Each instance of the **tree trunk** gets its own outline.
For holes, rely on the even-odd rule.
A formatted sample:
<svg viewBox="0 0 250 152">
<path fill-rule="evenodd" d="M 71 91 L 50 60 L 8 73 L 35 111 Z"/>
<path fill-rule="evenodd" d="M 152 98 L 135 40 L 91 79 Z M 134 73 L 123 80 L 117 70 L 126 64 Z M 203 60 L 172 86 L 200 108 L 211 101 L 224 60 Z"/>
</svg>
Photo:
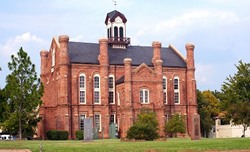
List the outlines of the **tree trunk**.
<svg viewBox="0 0 250 152">
<path fill-rule="evenodd" d="M 242 137 L 245 137 L 245 132 L 247 129 L 247 125 L 244 125 L 243 123 L 243 133 Z"/>
<path fill-rule="evenodd" d="M 19 114 L 19 136 L 22 141 L 22 128 L 21 123 L 22 125 L 21 120 L 21 116 L 20 118 L 21 114 Z"/>
<path fill-rule="evenodd" d="M 21 141 L 22 139 L 22 121 L 21 123 L 22 115 L 22 104 L 20 104 L 19 107 L 19 117 L 18 115 L 19 119 L 18 117 L 19 121 L 19 137 Z"/>
</svg>

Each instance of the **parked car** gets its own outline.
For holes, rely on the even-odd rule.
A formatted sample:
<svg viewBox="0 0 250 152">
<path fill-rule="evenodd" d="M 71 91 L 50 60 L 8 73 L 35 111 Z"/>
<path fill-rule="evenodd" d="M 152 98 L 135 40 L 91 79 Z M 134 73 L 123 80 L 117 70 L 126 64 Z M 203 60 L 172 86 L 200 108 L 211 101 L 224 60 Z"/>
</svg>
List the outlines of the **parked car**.
<svg viewBox="0 0 250 152">
<path fill-rule="evenodd" d="M 8 134 L 4 134 L 0 135 L 0 140 L 13 140 L 13 136 Z"/>
</svg>

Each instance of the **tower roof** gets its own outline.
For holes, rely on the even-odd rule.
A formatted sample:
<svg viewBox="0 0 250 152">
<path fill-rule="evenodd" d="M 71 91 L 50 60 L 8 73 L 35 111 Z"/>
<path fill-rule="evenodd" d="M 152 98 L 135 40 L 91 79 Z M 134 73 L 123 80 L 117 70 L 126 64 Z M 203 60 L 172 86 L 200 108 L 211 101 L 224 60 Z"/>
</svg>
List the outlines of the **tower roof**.
<svg viewBox="0 0 250 152">
<path fill-rule="evenodd" d="M 109 21 L 114 22 L 116 17 L 118 16 L 121 17 L 123 23 L 126 23 L 127 21 L 126 17 L 124 16 L 125 15 L 116 10 L 113 11 L 108 13 L 107 14 L 105 21 L 106 26 L 108 22 L 109 17 L 110 19 L 111 20 Z"/>
</svg>

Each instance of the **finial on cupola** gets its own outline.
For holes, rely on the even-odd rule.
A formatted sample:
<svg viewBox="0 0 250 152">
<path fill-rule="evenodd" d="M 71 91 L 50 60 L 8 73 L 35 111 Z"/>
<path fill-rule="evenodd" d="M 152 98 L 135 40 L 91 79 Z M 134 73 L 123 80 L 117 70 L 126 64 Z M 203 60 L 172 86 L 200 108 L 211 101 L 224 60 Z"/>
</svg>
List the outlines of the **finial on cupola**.
<svg viewBox="0 0 250 152">
<path fill-rule="evenodd" d="M 116 10 L 116 6 L 117 4 L 115 0 L 113 0 L 114 6 L 115 6 L 115 10 Z"/>
</svg>

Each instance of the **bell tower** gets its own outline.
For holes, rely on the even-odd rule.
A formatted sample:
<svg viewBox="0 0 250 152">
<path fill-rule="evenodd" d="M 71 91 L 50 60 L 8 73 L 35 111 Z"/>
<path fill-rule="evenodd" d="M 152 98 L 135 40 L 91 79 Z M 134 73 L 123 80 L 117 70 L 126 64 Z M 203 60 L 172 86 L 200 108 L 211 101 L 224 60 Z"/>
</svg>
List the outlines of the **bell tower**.
<svg viewBox="0 0 250 152">
<path fill-rule="evenodd" d="M 108 42 L 109 46 L 110 46 L 113 48 L 121 48 L 126 49 L 127 47 L 130 43 L 130 38 L 127 38 L 126 35 L 126 24 L 127 20 L 125 16 L 123 14 L 116 10 L 113 11 L 108 13 L 107 14 L 105 21 L 106 26 L 107 30 L 107 34 Z"/>
</svg>

